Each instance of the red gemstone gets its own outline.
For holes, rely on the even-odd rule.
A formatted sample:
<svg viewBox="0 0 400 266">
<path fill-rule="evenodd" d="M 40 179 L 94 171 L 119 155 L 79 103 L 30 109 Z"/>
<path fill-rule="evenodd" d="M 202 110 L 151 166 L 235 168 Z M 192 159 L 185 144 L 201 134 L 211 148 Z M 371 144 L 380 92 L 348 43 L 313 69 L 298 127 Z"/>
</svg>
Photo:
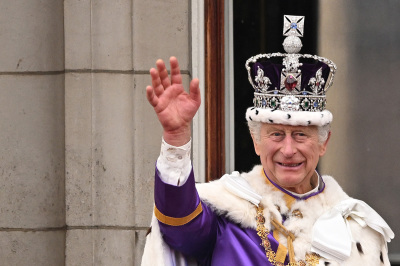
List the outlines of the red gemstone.
<svg viewBox="0 0 400 266">
<path fill-rule="evenodd" d="M 285 87 L 288 91 L 292 91 L 297 85 L 297 79 L 292 75 L 288 75 L 285 80 L 284 83 Z"/>
<path fill-rule="evenodd" d="M 263 240 L 263 243 L 262 241 L 264 248 L 269 248 L 270 246 L 270 242 L 267 240 Z"/>
</svg>

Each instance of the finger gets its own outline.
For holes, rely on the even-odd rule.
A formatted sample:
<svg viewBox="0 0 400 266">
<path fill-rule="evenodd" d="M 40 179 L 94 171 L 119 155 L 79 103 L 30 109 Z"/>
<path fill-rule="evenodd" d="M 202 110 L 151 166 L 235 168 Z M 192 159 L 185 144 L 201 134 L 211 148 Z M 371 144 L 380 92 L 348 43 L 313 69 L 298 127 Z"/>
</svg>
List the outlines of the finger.
<svg viewBox="0 0 400 266">
<path fill-rule="evenodd" d="M 164 92 L 164 88 L 161 83 L 161 79 L 160 78 L 159 73 L 156 69 L 152 68 L 150 69 L 150 73 L 152 81 L 152 85 L 154 92 L 157 96 L 159 96 Z"/>
<path fill-rule="evenodd" d="M 165 89 L 169 87 L 171 84 L 168 74 L 167 67 L 166 69 L 165 64 L 163 60 L 159 59 L 158 59 L 156 63 L 156 64 L 159 74 L 161 82 L 161 83 Z"/>
<path fill-rule="evenodd" d="M 190 93 L 189 95 L 192 100 L 196 102 L 199 106 L 201 102 L 201 97 L 199 85 L 199 80 L 196 78 L 190 82 L 190 86 L 189 87 Z"/>
<path fill-rule="evenodd" d="M 178 61 L 176 57 L 172 57 L 170 58 L 171 74 L 171 83 L 174 84 L 182 84 L 182 77 L 181 75 L 179 66 Z"/>
<path fill-rule="evenodd" d="M 158 99 L 154 92 L 153 87 L 149 86 L 147 86 L 146 89 L 146 95 L 148 100 L 150 104 L 154 107 L 157 105 Z"/>
</svg>

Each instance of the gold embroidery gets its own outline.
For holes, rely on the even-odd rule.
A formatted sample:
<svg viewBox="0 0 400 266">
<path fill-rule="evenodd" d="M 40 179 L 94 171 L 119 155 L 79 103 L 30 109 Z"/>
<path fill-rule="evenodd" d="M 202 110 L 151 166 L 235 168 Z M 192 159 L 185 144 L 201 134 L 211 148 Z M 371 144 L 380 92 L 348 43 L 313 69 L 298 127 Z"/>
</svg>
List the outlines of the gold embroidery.
<svg viewBox="0 0 400 266">
<path fill-rule="evenodd" d="M 271 264 L 277 266 L 284 266 L 284 263 L 277 261 L 276 253 L 272 250 L 271 245 L 268 239 L 269 230 L 266 229 L 265 224 L 265 219 L 263 215 L 263 209 L 260 205 L 257 209 L 257 214 L 256 218 L 257 224 L 257 233 L 261 240 L 261 244 L 264 248 L 266 252 L 266 256 Z M 294 253 L 290 251 L 291 262 L 286 265 L 289 266 L 314 266 L 318 265 L 319 261 L 319 256 L 316 254 L 306 254 L 306 260 L 302 261 L 294 262 Z M 279 231 L 284 233 L 290 237 L 288 238 L 295 239 L 292 233 L 288 231 L 281 225 L 274 221 L 275 227 L 279 227 Z M 290 248 L 293 249 L 293 247 Z"/>
</svg>

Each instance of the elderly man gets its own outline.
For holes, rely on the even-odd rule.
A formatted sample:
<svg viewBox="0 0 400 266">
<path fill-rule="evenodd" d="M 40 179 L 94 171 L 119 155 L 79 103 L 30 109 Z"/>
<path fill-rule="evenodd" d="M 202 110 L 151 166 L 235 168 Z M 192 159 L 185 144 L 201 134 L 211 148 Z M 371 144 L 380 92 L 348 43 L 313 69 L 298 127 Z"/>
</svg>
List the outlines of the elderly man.
<svg viewBox="0 0 400 266">
<path fill-rule="evenodd" d="M 189 94 L 184 91 L 177 59 L 170 57 L 171 75 L 170 79 L 162 59 L 156 62 L 157 69 L 151 69 L 152 86 L 147 86 L 147 99 L 153 107 L 164 130 L 161 151 L 156 165 L 155 184 L 155 203 L 152 232 L 148 235 L 142 265 L 184 265 L 191 259 L 202 265 L 389 265 L 386 242 L 395 236 L 381 217 L 365 203 L 347 196 L 332 177 L 320 175 L 316 170 L 319 158 L 325 154 L 329 140 L 332 115 L 325 107 L 325 92 L 331 86 L 336 67 L 330 60 L 316 56 L 298 54 L 301 47 L 304 17 L 284 16 L 285 54 L 278 53 L 258 55 L 249 59 L 246 64 L 250 82 L 254 89 L 254 106 L 248 109 L 246 115 L 256 154 L 260 157 L 261 164 L 248 173 L 225 175 L 220 180 L 205 184 L 195 185 L 190 157 L 191 137 L 191 122 L 200 105 L 199 80 L 191 80 Z M 283 58 L 283 65 L 272 62 L 277 58 Z M 311 58 L 315 61 L 300 63 Z"/>
</svg>

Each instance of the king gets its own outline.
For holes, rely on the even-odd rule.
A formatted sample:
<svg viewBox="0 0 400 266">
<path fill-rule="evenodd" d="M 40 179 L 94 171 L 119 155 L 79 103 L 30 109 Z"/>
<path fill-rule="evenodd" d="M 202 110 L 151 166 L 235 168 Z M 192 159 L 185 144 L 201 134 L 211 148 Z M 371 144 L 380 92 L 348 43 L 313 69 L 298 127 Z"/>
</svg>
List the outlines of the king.
<svg viewBox="0 0 400 266">
<path fill-rule="evenodd" d="M 196 185 L 191 160 L 191 122 L 200 105 L 199 81 L 195 79 L 190 82 L 189 94 L 184 89 L 177 59 L 170 57 L 171 74 L 170 78 L 163 60 L 156 61 L 156 67 L 150 70 L 152 85 L 146 88 L 148 101 L 152 105 L 163 128 L 163 136 L 160 155 L 157 159 L 155 173 L 155 203 L 151 231 L 147 237 L 142 265 L 286 265 L 294 266 L 307 265 L 389 265 L 387 244 L 394 236 L 392 230 L 376 211 L 364 202 L 348 196 L 333 177 L 320 174 L 316 169 L 319 159 L 326 153 L 331 133 L 332 113 L 326 109 L 326 92 L 332 84 L 336 66 L 331 60 L 315 55 L 299 54 L 302 45 L 299 37 L 303 36 L 305 19 L 301 16 L 284 16 L 284 48 L 287 53 L 260 54 L 252 57 L 245 64 L 248 74 L 249 81 L 254 90 L 254 106 L 247 108 L 246 117 L 254 146 L 254 152 L 260 157 L 260 164 L 247 173 L 232 172 L 215 181 Z M 272 59 L 279 59 L 281 63 L 274 63 Z"/>
</svg>

